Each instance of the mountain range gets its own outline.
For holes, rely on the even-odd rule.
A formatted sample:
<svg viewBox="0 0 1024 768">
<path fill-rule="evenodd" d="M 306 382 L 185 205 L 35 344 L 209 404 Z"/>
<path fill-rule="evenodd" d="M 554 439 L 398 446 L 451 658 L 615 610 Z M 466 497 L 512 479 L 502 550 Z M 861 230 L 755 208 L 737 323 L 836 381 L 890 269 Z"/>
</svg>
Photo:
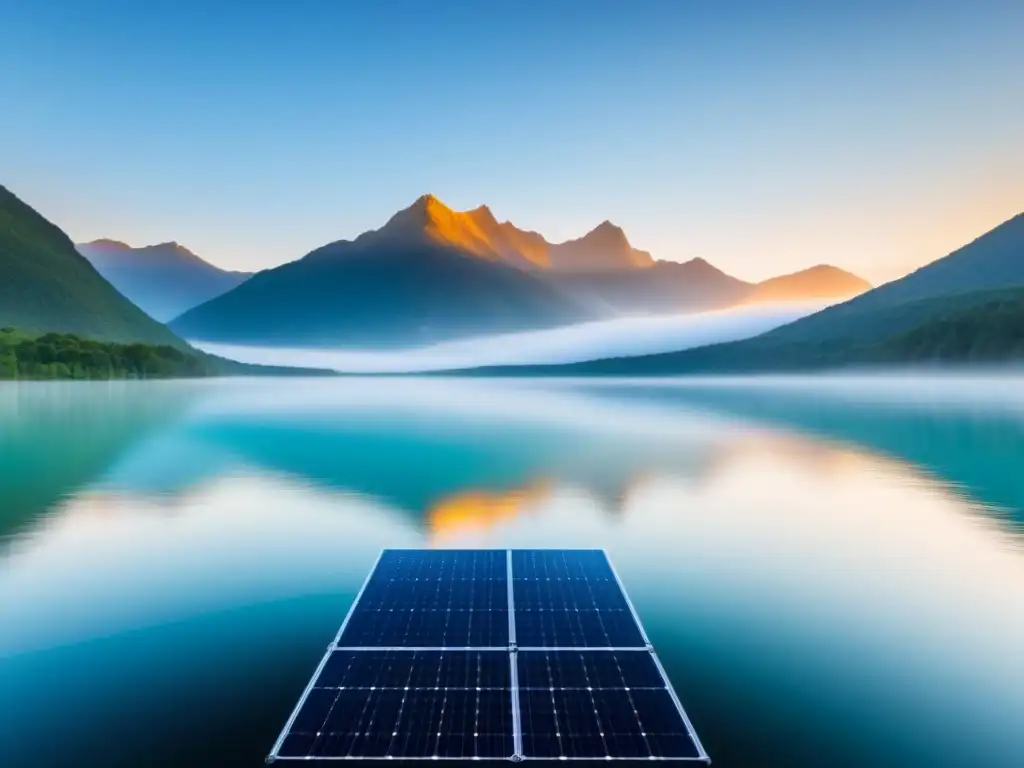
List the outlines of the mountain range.
<svg viewBox="0 0 1024 768">
<path fill-rule="evenodd" d="M 562 325 L 614 315 L 691 312 L 743 304 L 854 297 L 754 338 L 679 351 L 558 366 L 525 366 L 499 372 L 521 375 L 646 374 L 822 368 L 862 363 L 922 360 L 990 361 L 1024 357 L 1024 214 L 1018 215 L 966 245 L 899 280 L 871 289 L 857 277 L 827 264 L 754 284 L 737 279 L 699 258 L 683 263 L 660 261 L 632 246 L 621 229 L 606 221 L 581 238 L 559 244 L 495 218 L 486 206 L 459 213 L 427 194 L 375 230 L 316 249 L 299 260 L 252 276 L 218 270 L 175 242 L 136 249 L 115 241 L 95 241 L 79 247 L 154 314 L 166 316 L 176 311 L 169 300 L 187 304 L 218 293 L 174 320 L 171 327 L 190 338 L 273 345 L 406 346 L 455 337 Z M 22 336 L 58 332 L 106 342 L 164 344 L 197 355 L 180 336 L 142 311 L 102 276 L 61 230 L 0 185 L 0 329 L 16 328 Z M 206 369 L 227 370 L 220 362 Z"/>
<path fill-rule="evenodd" d="M 753 338 L 673 352 L 562 365 L 487 369 L 487 374 L 542 375 L 666 375 L 686 373 L 816 369 L 859 364 L 917 362 L 992 362 L 1024 358 L 1024 213 L 1021 213 L 966 245 L 904 277 Z"/>
<path fill-rule="evenodd" d="M 391 217 L 382 228 L 320 247 L 297 261 L 261 273 L 220 296 L 190 310 L 170 324 L 184 337 L 204 341 L 269 345 L 402 347 L 466 336 L 545 328 L 620 315 L 690 312 L 722 308 L 750 302 L 848 297 L 871 287 L 866 282 L 835 267 L 817 267 L 760 284 L 747 283 L 724 273 L 700 258 L 684 263 L 660 261 L 631 245 L 622 229 L 606 220 L 581 238 L 552 244 L 541 235 L 497 220 L 486 205 L 462 213 L 452 210 L 433 195 L 425 195 Z"/>
<path fill-rule="evenodd" d="M 251 277 L 251 273 L 224 271 L 205 261 L 185 247 L 173 241 L 139 248 L 135 248 L 116 240 L 102 239 L 77 245 L 77 248 L 111 284 L 153 318 L 166 323 L 186 311 L 228 291 Z"/>
</svg>

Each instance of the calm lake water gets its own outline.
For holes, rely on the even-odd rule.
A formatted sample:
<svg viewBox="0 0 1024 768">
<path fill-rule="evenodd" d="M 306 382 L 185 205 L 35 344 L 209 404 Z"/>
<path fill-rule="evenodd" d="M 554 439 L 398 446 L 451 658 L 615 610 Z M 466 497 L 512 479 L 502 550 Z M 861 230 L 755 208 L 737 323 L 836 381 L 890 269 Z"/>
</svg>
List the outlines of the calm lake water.
<svg viewBox="0 0 1024 768">
<path fill-rule="evenodd" d="M 1024 377 L 828 378 L 594 384 L 424 380 L 282 380 L 162 383 L 0 384 L 0 765 L 6 768 L 184 766 L 260 766 L 382 546 L 606 547 L 715 765 L 839 768 L 846 766 L 1024 766 Z"/>
</svg>

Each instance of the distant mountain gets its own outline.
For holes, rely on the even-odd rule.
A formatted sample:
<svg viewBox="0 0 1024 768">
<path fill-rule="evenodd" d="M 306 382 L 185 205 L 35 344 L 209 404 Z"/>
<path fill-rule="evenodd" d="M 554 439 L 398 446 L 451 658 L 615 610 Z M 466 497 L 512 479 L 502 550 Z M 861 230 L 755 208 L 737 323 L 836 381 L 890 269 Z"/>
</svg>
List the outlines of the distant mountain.
<svg viewBox="0 0 1024 768">
<path fill-rule="evenodd" d="M 1020 214 L 965 246 L 899 280 L 887 284 L 754 338 L 661 354 L 603 360 L 560 366 L 540 366 L 484 371 L 489 374 L 544 375 L 659 375 L 706 372 L 741 372 L 822 368 L 863 363 L 936 361 L 1021 360 L 1024 336 L 1024 214 Z"/>
<path fill-rule="evenodd" d="M 115 240 L 103 239 L 81 244 L 76 247 L 110 283 L 152 317 L 163 322 L 170 321 L 186 311 L 230 290 L 251 277 L 251 273 L 224 271 L 208 263 L 180 244 L 172 242 L 136 248 Z"/>
<path fill-rule="evenodd" d="M 871 284 L 851 273 L 830 265 L 819 265 L 802 271 L 769 279 L 755 285 L 747 299 L 752 302 L 787 302 L 814 299 L 829 299 L 848 298 L 871 290 Z"/>
<path fill-rule="evenodd" d="M 623 230 L 609 221 L 605 221 L 581 238 L 549 246 L 549 269 L 566 272 L 586 272 L 616 270 L 629 270 L 654 266 L 653 257 L 647 252 L 636 249 L 631 246 Z"/>
<path fill-rule="evenodd" d="M 721 271 L 703 259 L 694 259 L 687 262 L 656 261 L 647 267 L 628 269 L 560 273 L 547 275 L 550 281 L 590 305 L 623 314 L 666 314 L 720 309 L 738 304 L 748 299 L 755 287 Z"/>
<path fill-rule="evenodd" d="M 180 346 L 184 344 L 168 329 L 147 315 L 111 286 L 77 250 L 68 236 L 4 187 L 0 185 L 0 327 L 15 327 L 28 331 L 51 331 L 72 333 L 102 341 L 128 342 L 133 341 Z"/>
<path fill-rule="evenodd" d="M 340 241 L 318 248 L 298 261 L 260 273 L 229 292 L 183 314 L 171 326 L 185 337 L 204 341 L 311 346 L 405 346 L 464 336 L 555 326 L 597 317 L 530 271 L 512 265 L 511 242 L 523 236 L 506 228 L 501 239 L 494 233 L 493 218 L 486 209 L 458 214 L 429 194 L 393 216 L 381 229 L 368 232 L 351 241 Z M 519 265 L 530 260 L 523 254 Z"/>
<path fill-rule="evenodd" d="M 870 284 L 853 274 L 832 266 L 823 265 L 753 284 L 732 277 L 703 259 L 698 258 L 685 262 L 655 261 L 648 267 L 601 271 L 551 274 L 549 280 L 596 306 L 605 306 L 624 314 L 662 314 L 722 309 L 745 303 L 789 302 L 846 298 L 870 289 Z"/>
</svg>

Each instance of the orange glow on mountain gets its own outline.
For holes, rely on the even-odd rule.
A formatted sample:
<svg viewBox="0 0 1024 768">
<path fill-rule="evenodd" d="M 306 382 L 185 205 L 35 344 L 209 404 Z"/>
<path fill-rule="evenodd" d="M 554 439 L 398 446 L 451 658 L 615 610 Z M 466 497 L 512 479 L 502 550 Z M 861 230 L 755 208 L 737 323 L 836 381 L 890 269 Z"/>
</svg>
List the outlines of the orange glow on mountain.
<svg viewBox="0 0 1024 768">
<path fill-rule="evenodd" d="M 453 245 L 481 257 L 490 258 L 498 258 L 500 253 L 488 235 L 480 226 L 472 212 L 457 212 L 449 208 L 431 195 L 424 197 L 424 230 L 428 236 L 440 243 Z"/>
<path fill-rule="evenodd" d="M 828 265 L 819 265 L 796 273 L 775 277 L 756 284 L 747 303 L 800 301 L 811 299 L 846 299 L 872 289 L 872 285 L 859 277 L 836 267 Z"/>
<path fill-rule="evenodd" d="M 582 237 L 562 243 L 549 243 L 540 233 L 520 229 L 510 222 L 499 222 L 487 206 L 461 212 L 453 210 L 431 194 L 421 196 L 409 207 L 395 214 L 382 229 L 362 235 L 373 239 L 382 237 L 409 241 L 426 238 L 434 243 L 454 248 L 480 258 L 507 263 L 518 268 L 572 271 L 645 268 L 654 264 L 651 254 L 632 247 L 622 230 L 607 220 Z"/>
<path fill-rule="evenodd" d="M 425 236 L 436 243 L 454 247 L 485 259 L 506 261 L 517 266 L 544 268 L 549 266 L 549 244 L 537 233 L 520 230 L 509 222 L 499 223 L 486 205 L 466 212 L 454 211 L 433 195 L 428 194 L 421 197 L 409 208 L 399 213 L 389 222 L 384 231 L 393 231 L 406 236 Z"/>
<path fill-rule="evenodd" d="M 528 507 L 546 498 L 551 493 L 551 483 L 544 479 L 524 488 L 505 492 L 468 491 L 444 498 L 427 512 L 428 529 L 431 540 L 435 541 L 470 533 L 485 532 L 518 517 L 526 511 Z"/>
</svg>

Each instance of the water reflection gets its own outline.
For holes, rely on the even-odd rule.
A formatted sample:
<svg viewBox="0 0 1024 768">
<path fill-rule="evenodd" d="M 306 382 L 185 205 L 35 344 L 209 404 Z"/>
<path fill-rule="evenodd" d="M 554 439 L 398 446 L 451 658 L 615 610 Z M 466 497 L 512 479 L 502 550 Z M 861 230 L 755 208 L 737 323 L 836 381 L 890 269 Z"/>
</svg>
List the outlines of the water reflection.
<svg viewBox="0 0 1024 768">
<path fill-rule="evenodd" d="M 430 544 L 442 547 L 447 543 L 467 536 L 485 538 L 487 533 L 498 527 L 529 514 L 531 509 L 550 498 L 552 487 L 551 481 L 537 481 L 533 485 L 505 492 L 466 491 L 444 498 L 429 509 L 427 516 Z"/>
<path fill-rule="evenodd" d="M 1021 455 L 1021 419 L 989 402 L 975 408 L 740 388 L 362 380 L 0 387 L 0 499 L 4 500 L 0 578 L 0 710 L 15 713 L 0 724 L 0 765 L 75 765 L 71 755 L 110 753 L 110 733 L 120 734 L 110 765 L 252 765 L 261 760 L 377 552 L 383 546 L 602 546 L 609 550 L 717 766 L 771 765 L 764 755 L 785 755 L 789 766 L 944 765 L 1017 765 L 1024 748 L 1018 725 L 1024 713 L 1024 611 L 1024 556 L 1019 543 L 1023 490 L 1010 453 Z M 58 742 L 47 737 L 54 696 L 81 728 Z"/>
<path fill-rule="evenodd" d="M 755 381 L 727 380 L 728 386 L 719 381 L 647 383 L 643 386 L 601 386 L 596 388 L 615 401 L 628 400 L 660 403 L 667 407 L 702 408 L 719 415 L 749 420 L 780 430 L 795 431 L 810 439 L 843 445 L 893 459 L 918 472 L 924 472 L 958 490 L 1012 530 L 1024 534 L 1024 474 L 1017 468 L 1024 453 L 1024 376 L 914 378 L 903 375 L 895 378 L 845 377 L 786 379 Z"/>
<path fill-rule="evenodd" d="M 161 386 L 159 395 L 122 383 L 85 384 L 61 383 L 22 385 L 0 382 L 0 547 L 6 538 L 24 529 L 62 499 L 71 495 L 100 476 L 120 457 L 127 455 L 147 436 L 173 425 L 180 416 L 188 394 L 181 386 Z"/>
</svg>

